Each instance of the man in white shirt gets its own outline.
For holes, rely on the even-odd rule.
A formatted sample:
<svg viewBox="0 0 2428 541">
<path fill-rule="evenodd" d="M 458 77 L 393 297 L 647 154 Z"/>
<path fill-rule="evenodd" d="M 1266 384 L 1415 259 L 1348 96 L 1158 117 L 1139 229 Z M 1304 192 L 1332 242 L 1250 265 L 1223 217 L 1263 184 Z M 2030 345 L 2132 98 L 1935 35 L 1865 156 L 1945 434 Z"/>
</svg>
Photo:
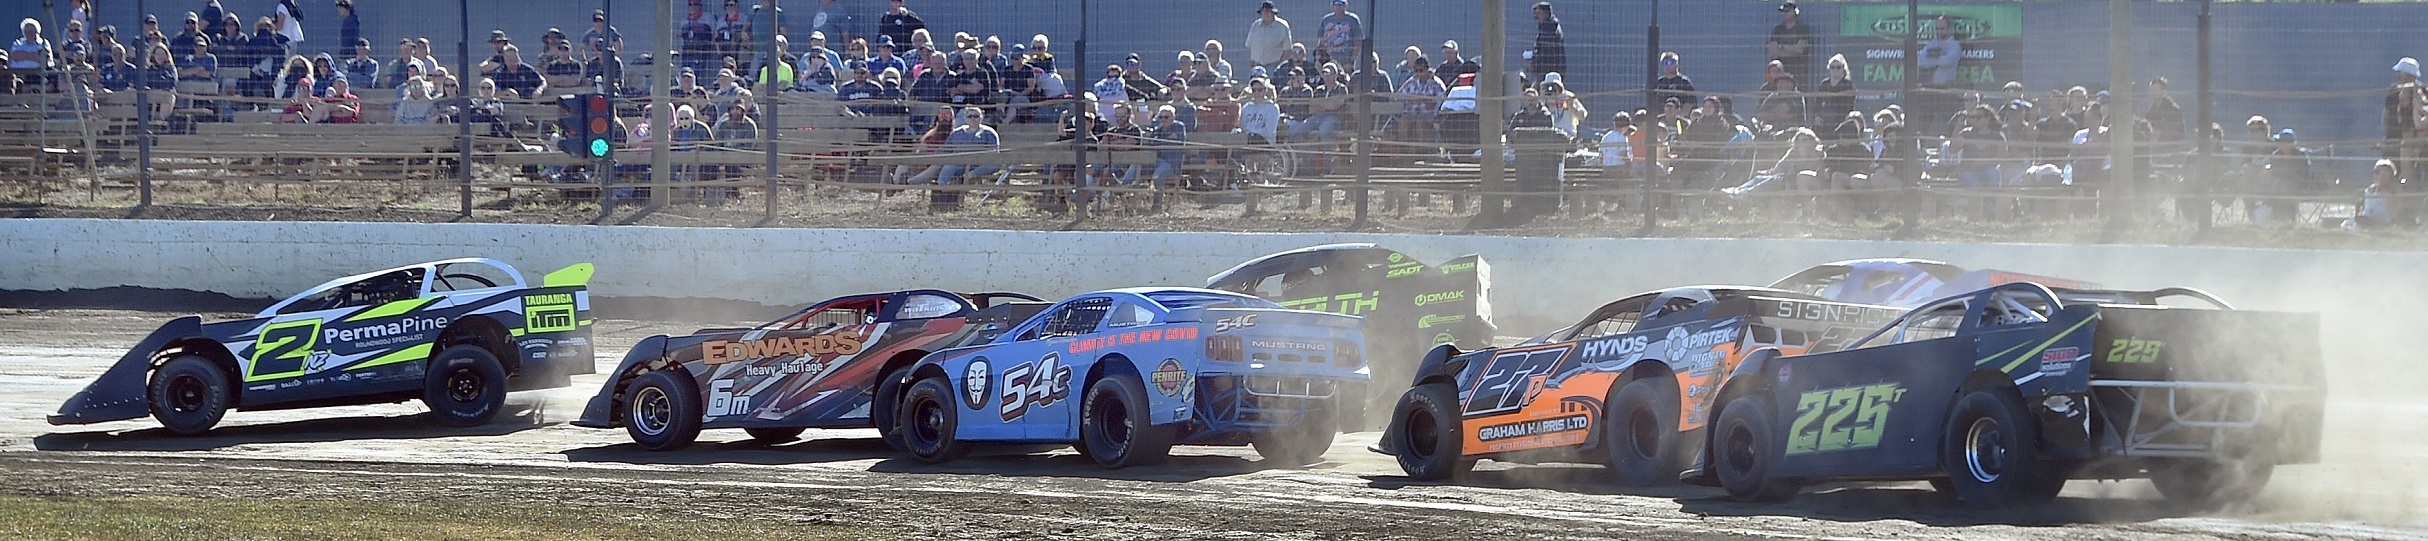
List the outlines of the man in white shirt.
<svg viewBox="0 0 2428 541">
<path fill-rule="evenodd" d="M 1293 38 L 1289 23 L 1280 17 L 1273 1 L 1264 1 L 1258 9 L 1259 17 L 1250 24 L 1245 44 L 1248 50 L 1250 60 L 1257 66 L 1272 66 L 1281 61 Z"/>
<path fill-rule="evenodd" d="M 1238 119 L 1239 125 L 1238 131 L 1259 136 L 1268 144 L 1277 142 L 1282 116 L 1280 109 L 1276 101 L 1276 93 L 1266 78 L 1259 77 L 1250 80 L 1248 84 L 1250 100 L 1240 106 Z"/>
<path fill-rule="evenodd" d="M 1094 84 L 1091 90 L 1097 98 L 1099 117 L 1114 118 L 1114 105 L 1130 101 L 1130 97 L 1123 79 L 1124 71 L 1119 64 L 1107 66 L 1105 78 Z"/>
<path fill-rule="evenodd" d="M 1622 111 L 1615 114 L 1613 119 L 1614 127 L 1603 135 L 1599 145 L 1604 178 L 1610 180 L 1618 180 L 1630 177 L 1629 170 L 1634 160 L 1633 136 L 1638 132 L 1632 125 L 1632 117 L 1628 112 Z"/>
</svg>

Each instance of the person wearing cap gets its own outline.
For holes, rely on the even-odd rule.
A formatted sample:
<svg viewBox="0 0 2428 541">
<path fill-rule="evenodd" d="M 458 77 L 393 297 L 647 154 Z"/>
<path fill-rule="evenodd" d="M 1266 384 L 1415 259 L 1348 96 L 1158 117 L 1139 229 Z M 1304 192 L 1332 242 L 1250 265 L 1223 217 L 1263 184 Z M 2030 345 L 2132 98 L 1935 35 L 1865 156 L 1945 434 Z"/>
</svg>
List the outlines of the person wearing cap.
<svg viewBox="0 0 2428 541">
<path fill-rule="evenodd" d="M 1294 97 L 1293 103 L 1303 104 L 1304 114 L 1289 122 L 1291 141 L 1331 141 L 1343 123 L 1341 115 L 1347 107 L 1344 100 L 1350 91 L 1342 80 L 1339 67 L 1335 64 L 1324 64 L 1316 69 L 1316 74 Z"/>
<path fill-rule="evenodd" d="M 90 38 L 98 65 L 105 66 L 116 63 L 121 59 L 116 56 L 125 46 L 116 39 L 117 31 L 115 25 L 102 25 L 92 32 Z M 128 64 L 133 64 L 132 59 L 126 59 Z"/>
<path fill-rule="evenodd" d="M 547 80 L 532 66 L 524 63 L 519 46 L 508 45 L 500 51 L 504 62 L 489 76 L 495 80 L 502 93 L 521 98 L 530 98 L 543 95 L 549 87 Z"/>
<path fill-rule="evenodd" d="M 203 38 L 199 15 L 193 12 L 186 12 L 181 32 L 168 40 L 173 52 L 181 56 L 194 54 L 193 47 L 196 40 Z"/>
<path fill-rule="evenodd" d="M 604 47 L 608 41 L 594 41 L 589 43 L 590 51 L 590 59 L 585 62 L 582 75 L 585 80 L 603 81 L 610 92 L 614 92 L 623 85 L 624 64 L 616 50 Z"/>
<path fill-rule="evenodd" d="M 485 76 L 494 74 L 504 63 L 507 49 L 514 46 L 509 35 L 503 29 L 493 29 L 488 38 L 487 43 L 493 50 L 493 56 L 479 63 L 476 67 L 479 73 Z"/>
<path fill-rule="evenodd" d="M 608 23 L 605 9 L 594 10 L 592 17 L 592 26 L 586 30 L 582 39 L 584 46 L 576 49 L 583 52 L 610 50 L 622 50 L 624 46 L 620 31 Z M 585 61 L 592 59 L 584 57 Z"/>
<path fill-rule="evenodd" d="M 2399 182 L 2398 166 L 2391 159 L 2379 159 L 2372 166 L 2372 183 L 2363 189 L 2354 218 L 2346 222 L 2345 229 L 2385 227 L 2394 224 L 2394 217 L 2388 199 L 2395 191 Z"/>
<path fill-rule="evenodd" d="M 718 67 L 710 63 L 716 58 L 717 18 L 706 13 L 702 0 L 688 0 L 686 16 L 677 27 L 681 65 L 697 71 L 705 71 Z"/>
<path fill-rule="evenodd" d="M 1767 59 L 1780 61 L 1791 73 L 1801 80 L 1809 76 L 1809 62 L 1813 40 L 1811 27 L 1800 22 L 1800 11 L 1796 3 L 1791 1 L 1779 4 L 1780 22 L 1771 28 L 1767 43 Z"/>
<path fill-rule="evenodd" d="M 210 52 L 210 44 L 208 38 L 197 35 L 192 37 L 191 52 L 180 59 L 178 77 L 179 81 L 204 81 L 216 83 L 219 69 L 218 57 Z"/>
<path fill-rule="evenodd" d="M 883 91 L 882 87 L 872 79 L 872 73 L 865 60 L 851 60 L 845 69 L 850 78 L 836 87 L 836 100 L 845 102 L 876 99 Z M 854 108 L 855 112 L 867 114 L 866 110 Z"/>
<path fill-rule="evenodd" d="M 1360 42 L 1365 36 L 1366 30 L 1359 15 L 1348 11 L 1348 0 L 1331 0 L 1331 13 L 1323 17 L 1319 22 L 1319 42 L 1316 47 L 1324 49 L 1334 61 L 1342 61 L 1355 58 Z"/>
<path fill-rule="evenodd" d="M 1123 71 L 1122 82 L 1127 88 L 1128 98 L 1144 101 L 1160 101 L 1168 99 L 1168 87 L 1145 72 L 1141 61 L 1134 52 L 1121 64 Z M 1104 94 L 1100 89 L 1099 94 Z"/>
<path fill-rule="evenodd" d="M 1441 44 L 1440 57 L 1435 63 L 1433 71 L 1436 75 L 1448 83 L 1463 75 L 1477 73 L 1481 68 L 1479 63 L 1464 56 L 1458 43 L 1453 40 L 1447 40 Z"/>
<path fill-rule="evenodd" d="M 927 29 L 928 27 L 923 18 L 908 7 L 906 0 L 889 0 L 889 9 L 878 19 L 878 34 L 888 37 L 899 43 L 911 43 L 913 32 Z"/>
<path fill-rule="evenodd" d="M 1392 127 L 1395 134 L 1394 138 L 1401 141 L 1430 142 L 1435 141 L 1442 98 L 1448 92 L 1445 84 L 1434 75 L 1429 61 L 1420 56 L 1409 62 L 1410 75 L 1403 79 L 1397 90 L 1398 98 L 1402 103 L 1402 110 Z"/>
<path fill-rule="evenodd" d="M 569 89 L 587 88 L 590 81 L 584 76 L 585 70 L 584 63 L 574 57 L 571 40 L 556 40 L 547 46 L 548 50 L 543 53 L 539 70 L 550 88 Z"/>
<path fill-rule="evenodd" d="M 1526 54 L 1529 61 L 1528 73 L 1538 76 L 1548 73 L 1567 71 L 1564 32 L 1550 2 L 1542 1 L 1534 4 L 1531 11 L 1537 26 L 1537 34 L 1534 48 Z"/>
<path fill-rule="evenodd" d="M 1091 86 L 1091 91 L 1097 98 L 1098 116 L 1106 118 L 1114 117 L 1114 105 L 1130 102 L 1132 98 L 1125 80 L 1126 69 L 1121 65 L 1115 64 L 1106 66 L 1106 76 Z"/>
<path fill-rule="evenodd" d="M 1250 61 L 1259 66 L 1272 66 L 1280 62 L 1293 39 L 1289 22 L 1279 16 L 1275 3 L 1268 0 L 1262 2 L 1257 9 L 1257 17 L 1251 21 L 1244 41 Z"/>
<path fill-rule="evenodd" d="M 2302 192 L 2315 182 L 2311 150 L 2300 145 L 2295 130 L 2291 128 L 2279 128 L 2270 138 L 2271 150 L 2264 167 L 2268 183 L 2262 193 L 2273 195 L 2290 195 Z M 2255 222 L 2266 221 L 2275 216 L 2293 217 L 2299 204 L 2298 200 L 2263 198 L 2263 208 L 2254 209 L 2252 216 Z"/>
<path fill-rule="evenodd" d="M 843 59 L 837 51 L 829 45 L 828 34 L 820 30 L 812 30 L 809 34 L 809 44 L 805 49 L 800 63 L 804 66 L 809 65 L 808 58 L 811 54 L 823 57 L 827 68 L 840 75 L 844 66 Z M 829 83 L 835 82 L 831 79 Z"/>
<path fill-rule="evenodd" d="M 803 67 L 793 89 L 797 91 L 825 93 L 836 92 L 839 79 L 839 71 L 831 60 L 831 54 L 823 54 L 819 51 L 813 50 L 802 54 L 799 59 Z"/>
<path fill-rule="evenodd" d="M 890 36 L 879 36 L 874 46 L 873 52 L 868 61 L 872 73 L 881 73 L 890 68 L 905 73 L 909 73 L 909 65 L 899 55 L 895 40 Z"/>
</svg>

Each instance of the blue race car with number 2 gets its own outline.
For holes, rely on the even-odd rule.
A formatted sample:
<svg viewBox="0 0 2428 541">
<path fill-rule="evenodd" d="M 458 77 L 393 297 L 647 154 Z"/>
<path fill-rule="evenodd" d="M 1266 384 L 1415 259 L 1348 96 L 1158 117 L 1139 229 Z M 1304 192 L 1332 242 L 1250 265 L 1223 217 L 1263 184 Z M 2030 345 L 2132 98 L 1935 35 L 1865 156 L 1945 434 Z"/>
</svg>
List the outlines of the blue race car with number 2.
<svg viewBox="0 0 2428 541">
<path fill-rule="evenodd" d="M 968 453 L 975 442 L 1030 444 L 1077 444 L 1081 452 L 1102 465 L 1116 468 L 1161 461 L 1173 445 L 1252 445 L 1264 458 L 1297 465 L 1319 461 L 1337 431 L 1337 411 L 1362 396 L 1368 379 L 1359 317 L 1285 309 L 1270 301 L 1236 293 L 1194 288 L 1131 288 L 1088 293 L 1059 302 L 984 344 L 936 352 L 913 367 L 894 430 L 915 457 L 930 462 L 950 461 Z"/>
</svg>

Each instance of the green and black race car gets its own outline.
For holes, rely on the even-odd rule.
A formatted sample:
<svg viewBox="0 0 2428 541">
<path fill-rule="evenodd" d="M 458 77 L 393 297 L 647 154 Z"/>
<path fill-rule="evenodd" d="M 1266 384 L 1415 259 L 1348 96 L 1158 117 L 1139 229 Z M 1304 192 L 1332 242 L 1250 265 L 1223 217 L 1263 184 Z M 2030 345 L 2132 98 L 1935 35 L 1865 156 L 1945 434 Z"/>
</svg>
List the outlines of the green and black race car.
<svg viewBox="0 0 2428 541">
<path fill-rule="evenodd" d="M 247 319 L 206 324 L 196 315 L 172 320 L 145 338 L 89 386 L 71 397 L 48 421 L 55 425 L 85 424 L 152 416 L 173 434 L 190 435 L 210 431 L 229 409 L 266 410 L 423 400 L 446 425 L 483 425 L 502 409 L 506 392 L 568 386 L 572 375 L 594 372 L 587 282 L 594 268 L 588 263 L 577 264 L 547 274 L 536 287 L 509 265 L 490 259 L 464 258 L 409 265 L 332 280 L 280 302 Z"/>
<path fill-rule="evenodd" d="M 1468 254 L 1432 267 L 1396 251 L 1369 243 L 1346 243 L 1307 247 L 1262 256 L 1210 277 L 1206 288 L 1248 294 L 1276 302 L 1286 308 L 1362 316 L 1373 383 L 1364 410 L 1389 411 L 1412 376 L 1420 360 L 1435 346 L 1449 344 L 1470 350 L 1489 347 L 1495 331 L 1488 299 L 1490 268 L 1478 255 Z"/>
</svg>

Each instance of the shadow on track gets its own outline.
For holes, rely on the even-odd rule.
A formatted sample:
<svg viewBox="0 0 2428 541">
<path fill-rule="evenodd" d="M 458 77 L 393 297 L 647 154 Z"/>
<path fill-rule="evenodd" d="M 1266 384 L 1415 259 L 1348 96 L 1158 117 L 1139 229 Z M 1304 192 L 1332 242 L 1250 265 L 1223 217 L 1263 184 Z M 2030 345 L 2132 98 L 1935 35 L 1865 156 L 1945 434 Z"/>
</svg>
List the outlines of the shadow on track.
<svg viewBox="0 0 2428 541">
<path fill-rule="evenodd" d="M 880 473 L 926 473 L 1000 475 L 1030 477 L 1053 477 L 1162 482 L 1187 482 L 1272 470 L 1296 468 L 1266 461 L 1237 456 L 1187 454 L 1190 447 L 1179 447 L 1163 464 L 1108 470 L 1082 455 L 1074 453 L 1038 454 L 1069 446 L 1013 446 L 991 445 L 979 447 L 971 456 L 947 463 L 933 464 L 902 455 L 875 464 L 868 471 Z M 1305 468 L 1323 469 L 1328 463 L 1319 463 Z"/>
<path fill-rule="evenodd" d="M 451 427 L 441 424 L 429 413 L 398 416 L 361 416 L 315 419 L 259 424 L 223 425 L 209 432 L 194 436 L 178 436 L 158 427 L 115 432 L 99 431 L 54 433 L 37 436 L 32 442 L 36 449 L 47 451 L 201 451 L 253 444 L 278 443 L 317 443 L 375 439 L 420 439 L 465 436 L 500 436 L 546 426 L 544 403 L 520 404 L 509 402 L 507 408 L 488 424 L 470 427 Z"/>
<path fill-rule="evenodd" d="M 571 462 L 667 465 L 706 465 L 729 464 L 773 465 L 834 462 L 888 458 L 894 453 L 876 438 L 813 438 L 774 443 L 769 443 L 748 439 L 719 442 L 700 441 L 681 449 L 669 451 L 649 451 L 631 443 L 626 443 L 571 449 L 560 452 Z"/>
</svg>

